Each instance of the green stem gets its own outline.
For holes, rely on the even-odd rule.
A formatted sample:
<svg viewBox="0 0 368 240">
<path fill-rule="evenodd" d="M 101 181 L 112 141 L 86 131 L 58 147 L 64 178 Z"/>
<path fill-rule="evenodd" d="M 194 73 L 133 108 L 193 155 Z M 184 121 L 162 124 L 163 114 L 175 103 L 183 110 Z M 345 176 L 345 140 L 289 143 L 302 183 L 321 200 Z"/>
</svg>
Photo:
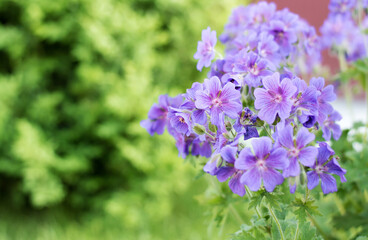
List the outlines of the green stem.
<svg viewBox="0 0 368 240">
<path fill-rule="evenodd" d="M 366 122 L 364 138 L 364 145 L 365 147 L 368 139 L 368 74 L 366 74 L 365 77 L 365 91 L 366 97 L 365 95 L 366 101 Z"/>
<path fill-rule="evenodd" d="M 282 230 L 281 225 L 272 209 L 269 205 L 267 207 L 272 217 L 276 223 L 281 237 L 281 240 L 282 240 L 286 239 L 284 238 L 284 234 Z"/>
<path fill-rule="evenodd" d="M 233 206 L 232 204 L 229 204 L 229 208 L 232 213 L 240 224 L 240 225 L 245 223 L 244 221 Z"/>
<path fill-rule="evenodd" d="M 299 231 L 299 222 L 297 222 L 297 228 L 295 233 L 294 240 L 297 240 L 298 235 Z"/>
<path fill-rule="evenodd" d="M 271 134 L 267 129 L 265 125 L 263 125 L 263 127 L 266 132 L 272 140 L 274 143 L 274 140 Z"/>
<path fill-rule="evenodd" d="M 354 118 L 352 104 L 352 96 L 351 92 L 349 88 L 349 81 L 347 81 L 343 83 L 345 85 L 344 90 L 345 99 L 348 105 L 348 109 L 350 110 L 350 117 L 351 115 L 353 122 L 354 120 Z M 346 60 L 344 54 L 343 50 L 339 49 L 338 52 L 338 58 L 341 72 L 346 72 L 346 71 L 348 68 Z"/>
</svg>

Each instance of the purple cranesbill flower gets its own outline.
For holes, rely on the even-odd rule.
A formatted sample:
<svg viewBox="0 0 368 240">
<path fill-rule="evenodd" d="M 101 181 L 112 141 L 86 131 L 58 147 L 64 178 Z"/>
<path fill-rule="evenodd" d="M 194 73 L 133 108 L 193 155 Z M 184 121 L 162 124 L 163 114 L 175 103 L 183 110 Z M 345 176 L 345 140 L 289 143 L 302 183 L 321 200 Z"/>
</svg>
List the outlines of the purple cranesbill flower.
<svg viewBox="0 0 368 240">
<path fill-rule="evenodd" d="M 216 44 L 217 40 L 216 35 L 216 31 L 211 31 L 210 27 L 208 27 L 208 28 L 202 31 L 202 41 L 198 41 L 197 51 L 194 55 L 194 58 L 199 60 L 197 64 L 197 69 L 201 72 L 203 67 L 208 67 L 211 65 L 211 61 L 214 59 L 215 55 L 215 50 L 214 48 Z"/>
<path fill-rule="evenodd" d="M 171 127 L 176 131 L 182 134 L 189 135 L 193 126 L 193 124 L 191 120 L 190 121 L 190 116 L 191 114 L 181 109 L 170 107 L 169 109 L 168 118 L 170 121 Z"/>
<path fill-rule="evenodd" d="M 207 121 L 207 116 L 205 112 L 205 110 L 195 108 L 195 103 L 196 97 L 195 95 L 196 91 L 202 91 L 203 89 L 203 84 L 197 83 L 199 82 L 194 82 L 191 88 L 186 90 L 185 99 L 183 103 L 180 107 L 180 109 L 187 110 L 191 111 L 192 113 L 191 118 L 194 123 L 199 123 L 197 124 L 205 125 Z"/>
<path fill-rule="evenodd" d="M 229 146 L 225 146 L 221 151 L 221 155 L 222 159 L 226 161 L 226 165 L 221 167 L 216 174 L 219 181 L 222 182 L 226 181 L 229 178 L 231 178 L 228 184 L 233 193 L 234 193 L 240 196 L 244 196 L 245 194 L 245 190 L 244 186 L 245 185 L 240 182 L 240 178 L 244 172 L 244 171 L 234 168 L 234 164 L 236 160 L 237 148 L 235 147 Z"/>
<path fill-rule="evenodd" d="M 328 7 L 329 7 L 330 13 L 332 15 L 340 15 L 348 18 L 351 17 L 351 12 L 357 7 L 356 4 L 356 0 L 331 0 Z"/>
<path fill-rule="evenodd" d="M 235 162 L 235 168 L 242 170 L 246 170 L 240 179 L 240 182 L 247 185 L 252 191 L 256 191 L 260 189 L 262 180 L 265 188 L 268 192 L 272 192 L 276 186 L 283 183 L 284 179 L 281 173 L 276 170 L 277 169 L 281 170 L 286 168 L 288 166 L 287 153 L 283 148 L 273 148 L 271 139 L 267 137 L 261 137 L 259 138 L 254 138 L 251 143 L 254 151 L 254 154 L 250 148 L 244 148 L 240 153 L 238 158 Z"/>
<path fill-rule="evenodd" d="M 320 51 L 320 40 L 318 36 L 314 27 L 306 25 L 304 32 L 305 41 L 304 42 L 304 46 L 305 50 L 308 54 L 312 54 Z"/>
<path fill-rule="evenodd" d="M 194 139 L 192 145 L 191 153 L 193 156 L 197 156 L 199 155 L 208 158 L 212 155 L 211 143 L 207 141 L 202 142 L 198 140 L 200 139 Z"/>
<path fill-rule="evenodd" d="M 274 36 L 274 40 L 278 43 L 281 53 L 285 56 L 289 55 L 293 47 L 293 44 L 297 42 L 298 39 L 297 34 L 297 29 L 295 24 L 297 24 L 299 19 L 297 15 L 289 12 L 286 8 L 284 10 L 276 12 L 276 18 L 273 18 L 269 23 L 269 33 Z"/>
<path fill-rule="evenodd" d="M 255 137 L 259 137 L 259 134 L 257 129 L 254 125 L 258 117 L 247 107 L 246 106 L 239 114 L 239 116 L 233 126 L 236 132 L 240 133 L 244 133 L 244 140 L 246 140 Z"/>
<path fill-rule="evenodd" d="M 334 122 L 339 121 L 343 118 L 342 117 L 337 111 L 335 111 L 331 113 L 323 123 L 322 127 L 323 137 L 326 141 L 329 141 L 331 137 L 331 133 L 332 131 L 333 138 L 337 141 L 340 137 L 342 133 L 341 127 L 337 124 Z"/>
<path fill-rule="evenodd" d="M 259 57 L 258 54 L 257 54 L 253 52 L 249 52 L 247 56 L 246 65 L 246 69 L 249 73 L 245 76 L 244 80 L 247 85 L 251 87 L 257 87 L 262 84 L 261 83 L 261 78 L 265 76 L 271 75 L 272 73 L 268 68 L 268 61 Z M 235 65 L 234 71 L 237 72 L 236 69 L 237 69 L 237 65 Z"/>
<path fill-rule="evenodd" d="M 288 151 L 288 157 L 290 162 L 288 167 L 283 171 L 283 176 L 286 177 L 294 176 L 299 176 L 300 172 L 300 167 L 299 162 L 305 166 L 309 166 L 309 167 L 314 165 L 316 156 L 317 156 L 318 152 L 317 148 L 312 146 L 306 146 L 310 143 L 315 139 L 315 135 L 309 132 L 306 128 L 302 127 L 298 132 L 295 139 L 294 139 L 292 126 L 288 125 L 279 131 L 277 139 L 280 144 Z"/>
<path fill-rule="evenodd" d="M 268 64 L 269 66 L 273 64 L 278 65 L 279 60 L 280 62 L 280 57 L 278 53 L 279 48 L 278 44 L 274 41 L 274 37 L 266 32 L 262 32 L 259 37 L 259 40 L 257 48 L 257 52 L 259 56 L 267 60 L 268 60 Z"/>
<path fill-rule="evenodd" d="M 334 155 L 334 151 L 326 144 L 328 143 L 321 142 L 319 145 L 317 160 L 315 164 L 312 168 L 312 171 L 307 172 L 307 177 L 308 183 L 307 185 L 310 190 L 314 189 L 319 183 L 319 179 L 321 179 L 321 187 L 324 194 L 326 194 L 337 191 L 337 187 L 335 178 L 331 174 L 335 174 L 340 176 L 341 182 L 345 182 L 346 180 L 345 176 L 346 170 L 340 167 L 338 163 L 335 158 L 329 159 Z"/>
<path fill-rule="evenodd" d="M 256 109 L 260 109 L 258 116 L 260 119 L 265 121 L 271 125 L 275 120 L 278 114 L 282 121 L 289 117 L 293 103 L 291 99 L 297 89 L 292 83 L 290 79 L 284 78 L 280 83 L 280 74 L 277 72 L 272 75 L 263 78 L 263 88 L 258 88 L 254 90 L 255 100 L 254 105 Z"/>
<path fill-rule="evenodd" d="M 219 78 L 215 76 L 209 79 L 205 79 L 204 83 L 205 89 L 204 91 L 197 91 L 195 104 L 198 109 L 205 109 L 210 111 L 211 121 L 214 125 L 219 125 L 220 121 L 220 118 L 222 118 L 223 113 L 231 118 L 236 119 L 238 116 L 238 112 L 241 112 L 242 106 L 240 100 L 241 96 L 240 92 L 235 89 L 235 85 L 231 83 L 227 83 L 223 88 L 219 79 Z"/>
<path fill-rule="evenodd" d="M 169 107 L 171 107 L 178 108 L 181 104 L 183 100 L 182 96 L 180 94 L 176 97 L 172 98 L 167 95 L 160 95 L 158 104 L 154 104 L 151 108 L 148 114 L 148 119 L 140 121 L 140 125 L 147 130 L 149 134 L 153 136 L 154 134 L 155 133 L 160 134 L 158 135 L 163 134 L 164 130 L 165 130 L 165 126 L 167 126 L 168 120 L 167 116 Z"/>
<path fill-rule="evenodd" d="M 261 78 L 265 76 L 269 75 L 273 72 L 267 69 L 268 65 L 266 60 L 259 57 L 257 53 L 251 52 L 247 52 L 247 50 L 243 50 L 238 53 L 236 61 L 234 65 L 233 72 L 238 73 L 248 73 L 244 79 L 245 83 L 250 86 L 253 87 L 258 87 L 261 83 Z"/>
<path fill-rule="evenodd" d="M 310 81 L 310 86 L 314 86 L 316 89 L 318 94 L 319 94 L 317 98 L 318 104 L 318 115 L 317 120 L 320 125 L 322 125 L 328 114 L 330 114 L 333 112 L 333 108 L 329 102 L 333 101 L 336 99 L 336 95 L 334 92 L 334 88 L 331 84 L 325 87 L 325 82 L 324 78 L 320 77 L 318 78 L 312 78 Z"/>
<path fill-rule="evenodd" d="M 310 115 L 315 115 L 318 113 L 317 108 L 318 108 L 317 97 L 318 93 L 316 88 L 313 86 L 307 86 L 306 82 L 298 77 L 293 77 L 292 82 L 297 89 L 293 97 L 294 103 L 293 102 L 292 112 L 294 112 L 298 110 L 303 114 Z"/>
</svg>

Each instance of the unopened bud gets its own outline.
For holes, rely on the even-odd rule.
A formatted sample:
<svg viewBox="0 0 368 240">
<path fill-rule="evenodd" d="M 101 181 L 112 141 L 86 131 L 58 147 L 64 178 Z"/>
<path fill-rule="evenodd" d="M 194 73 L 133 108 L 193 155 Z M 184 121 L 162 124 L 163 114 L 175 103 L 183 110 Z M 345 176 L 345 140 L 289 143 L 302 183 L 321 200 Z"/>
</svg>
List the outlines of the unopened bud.
<svg viewBox="0 0 368 240">
<path fill-rule="evenodd" d="M 204 126 L 197 124 L 193 127 L 194 132 L 199 135 L 202 135 L 206 133 L 206 130 Z"/>
</svg>

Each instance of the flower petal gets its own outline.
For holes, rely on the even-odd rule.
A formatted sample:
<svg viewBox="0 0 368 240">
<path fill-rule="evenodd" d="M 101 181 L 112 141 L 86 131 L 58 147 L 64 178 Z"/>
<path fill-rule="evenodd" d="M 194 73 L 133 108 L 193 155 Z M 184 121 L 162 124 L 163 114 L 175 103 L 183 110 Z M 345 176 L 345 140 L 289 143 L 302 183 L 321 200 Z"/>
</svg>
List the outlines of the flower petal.
<svg viewBox="0 0 368 240">
<path fill-rule="evenodd" d="M 278 141 L 285 147 L 290 149 L 294 147 L 293 140 L 293 130 L 291 126 L 289 125 L 287 126 L 278 132 Z"/>
<path fill-rule="evenodd" d="M 289 176 L 295 177 L 300 175 L 300 168 L 299 163 L 296 158 L 291 158 L 290 161 L 289 165 L 283 172 L 283 176 L 286 177 L 291 177 Z"/>
<path fill-rule="evenodd" d="M 258 191 L 261 185 L 261 175 L 259 171 L 256 167 L 255 167 L 244 173 L 240 179 L 240 182 L 247 185 L 251 191 Z"/>
<path fill-rule="evenodd" d="M 297 146 L 299 149 L 304 148 L 304 147 L 315 139 L 315 135 L 309 132 L 307 128 L 303 127 L 298 131 L 296 138 L 296 142 Z"/>
<path fill-rule="evenodd" d="M 245 189 L 244 184 L 241 183 L 240 180 L 242 173 L 237 173 L 235 176 L 230 179 L 229 184 L 228 184 L 233 193 L 234 193 L 240 196 L 244 196 L 245 194 Z"/>
<path fill-rule="evenodd" d="M 289 166 L 289 162 L 287 158 L 287 152 L 285 149 L 281 148 L 277 148 L 273 150 L 269 156 L 266 160 L 266 164 L 268 168 L 269 167 L 279 169 L 283 169 Z"/>
<path fill-rule="evenodd" d="M 221 167 L 216 174 L 216 175 L 218 179 L 218 181 L 223 182 L 225 181 L 236 172 L 236 171 L 237 170 L 232 167 Z"/>
<path fill-rule="evenodd" d="M 238 159 L 236 159 L 235 164 L 235 168 L 243 170 L 247 170 L 248 169 L 253 168 L 256 163 L 256 161 L 255 157 L 252 152 L 250 148 L 244 148 L 240 153 Z"/>
<path fill-rule="evenodd" d="M 258 158 L 256 159 L 264 159 L 264 157 L 268 154 L 270 154 L 272 147 L 272 142 L 270 138 L 266 137 L 262 137 L 258 138 L 254 138 L 251 143 L 256 157 Z"/>
<path fill-rule="evenodd" d="M 319 183 L 319 178 L 318 174 L 314 171 L 311 171 L 307 172 L 307 178 L 308 182 L 307 185 L 309 190 L 311 190 L 316 187 Z"/>
<path fill-rule="evenodd" d="M 263 172 L 262 176 L 263 178 L 263 183 L 265 188 L 268 192 L 272 192 L 276 186 L 282 184 L 284 180 L 284 179 L 281 174 L 277 171 L 273 169 L 268 169 L 267 171 Z"/>
<path fill-rule="evenodd" d="M 221 155 L 224 160 L 229 163 L 234 163 L 236 159 L 237 148 L 236 147 L 232 147 L 228 145 L 226 146 L 225 147 L 221 149 Z"/>
<path fill-rule="evenodd" d="M 305 166 L 309 166 L 310 167 L 314 165 L 316 161 L 316 158 L 318 154 L 318 150 L 317 148 L 312 146 L 309 146 L 303 149 L 299 152 L 298 160 Z"/>
<path fill-rule="evenodd" d="M 322 174 L 320 175 L 321 181 L 321 187 L 324 194 L 327 194 L 332 192 L 336 192 L 337 190 L 337 188 L 336 181 L 334 177 L 328 174 Z"/>
</svg>

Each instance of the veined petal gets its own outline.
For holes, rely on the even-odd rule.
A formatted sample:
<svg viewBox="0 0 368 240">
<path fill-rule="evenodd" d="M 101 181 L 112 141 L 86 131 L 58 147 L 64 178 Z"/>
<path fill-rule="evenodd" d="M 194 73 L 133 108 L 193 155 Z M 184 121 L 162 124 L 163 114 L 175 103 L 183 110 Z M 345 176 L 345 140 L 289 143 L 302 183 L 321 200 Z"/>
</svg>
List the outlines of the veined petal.
<svg viewBox="0 0 368 240">
<path fill-rule="evenodd" d="M 308 182 L 307 185 L 309 190 L 311 190 L 316 187 L 319 183 L 319 178 L 318 174 L 314 171 L 311 171 L 307 172 L 307 178 Z"/>
<path fill-rule="evenodd" d="M 274 149 L 266 160 L 266 164 L 268 168 L 269 167 L 279 169 L 283 169 L 289 166 L 289 162 L 287 158 L 287 153 L 285 149 L 281 148 L 277 148 L 275 149 Z"/>
<path fill-rule="evenodd" d="M 221 89 L 222 88 L 221 85 L 220 79 L 216 76 L 214 76 L 209 79 L 205 79 L 204 83 L 205 87 L 209 92 L 209 93 L 212 98 L 217 97 L 217 96 Z"/>
<path fill-rule="evenodd" d="M 195 106 L 200 109 L 205 109 L 209 108 L 212 104 L 212 100 L 205 92 L 201 91 L 197 91 L 196 93 L 196 97 Z"/>
<path fill-rule="evenodd" d="M 300 150 L 298 157 L 299 161 L 305 166 L 311 167 L 312 166 L 315 164 L 317 155 L 318 155 L 318 150 L 317 148 L 312 146 L 309 146 Z"/>
<path fill-rule="evenodd" d="M 218 181 L 223 182 L 225 181 L 236 172 L 236 171 L 237 170 L 232 167 L 221 167 L 216 174 L 218 179 Z"/>
<path fill-rule="evenodd" d="M 265 187 L 265 188 L 268 192 L 272 192 L 276 186 L 282 184 L 284 180 L 284 179 L 281 174 L 277 171 L 273 169 L 268 169 L 268 171 L 263 172 L 263 176 L 262 174 L 263 179 L 263 183 Z"/>
<path fill-rule="evenodd" d="M 235 176 L 230 179 L 229 184 L 228 184 L 233 193 L 234 193 L 240 196 L 244 196 L 245 194 L 245 190 L 244 183 L 243 185 L 240 181 L 240 179 L 242 175 L 241 173 L 237 173 Z"/>
<path fill-rule="evenodd" d="M 276 72 L 270 76 L 264 77 L 262 81 L 265 89 L 270 90 L 277 91 L 279 87 L 280 81 L 280 74 L 277 72 Z"/>
<path fill-rule="evenodd" d="M 244 173 L 240 179 L 240 182 L 247 185 L 251 191 L 258 191 L 261 185 L 261 175 L 259 171 L 256 167 L 253 168 Z"/>
<path fill-rule="evenodd" d="M 248 169 L 253 168 L 256 163 L 256 161 L 255 157 L 252 152 L 250 148 L 244 148 L 240 153 L 238 159 L 236 159 L 235 164 L 235 168 L 243 170 L 247 170 Z"/>
<path fill-rule="evenodd" d="M 235 85 L 233 83 L 229 82 L 223 87 L 221 94 L 221 99 L 224 100 L 228 101 L 235 100 L 239 99 L 240 101 L 241 95 L 239 91 L 235 89 Z"/>
<path fill-rule="evenodd" d="M 299 163 L 296 158 L 290 158 L 289 161 L 289 165 L 283 172 L 283 176 L 286 177 L 291 177 L 289 176 L 295 177 L 300 175 L 300 168 Z"/>
<path fill-rule="evenodd" d="M 266 155 L 271 153 L 272 146 L 272 142 L 270 138 L 266 137 L 261 137 L 259 138 L 254 138 L 251 143 L 256 157 L 258 158 L 256 159 L 264 159 Z"/>
<path fill-rule="evenodd" d="M 327 193 L 335 192 L 337 191 L 337 187 L 335 178 L 332 176 L 328 174 L 324 174 L 324 173 L 320 175 L 321 181 L 321 187 L 324 194 L 329 194 Z"/>
<path fill-rule="evenodd" d="M 237 148 L 236 147 L 232 147 L 228 145 L 226 146 L 225 147 L 221 149 L 221 155 L 224 160 L 229 163 L 234 163 L 236 159 Z"/>
<path fill-rule="evenodd" d="M 293 144 L 293 130 L 291 126 L 290 125 L 286 126 L 286 127 L 279 131 L 278 136 L 278 141 L 285 147 L 290 149 L 294 147 Z"/>
<path fill-rule="evenodd" d="M 224 103 L 222 106 L 222 109 L 225 114 L 229 116 L 229 117 L 234 119 L 238 117 L 238 113 L 242 110 L 242 106 L 240 102 L 235 101 L 231 101 L 231 102 Z"/>
<path fill-rule="evenodd" d="M 309 132 L 307 128 L 303 127 L 298 131 L 296 138 L 296 143 L 298 148 L 300 149 L 304 147 L 315 139 L 315 135 Z"/>
</svg>

